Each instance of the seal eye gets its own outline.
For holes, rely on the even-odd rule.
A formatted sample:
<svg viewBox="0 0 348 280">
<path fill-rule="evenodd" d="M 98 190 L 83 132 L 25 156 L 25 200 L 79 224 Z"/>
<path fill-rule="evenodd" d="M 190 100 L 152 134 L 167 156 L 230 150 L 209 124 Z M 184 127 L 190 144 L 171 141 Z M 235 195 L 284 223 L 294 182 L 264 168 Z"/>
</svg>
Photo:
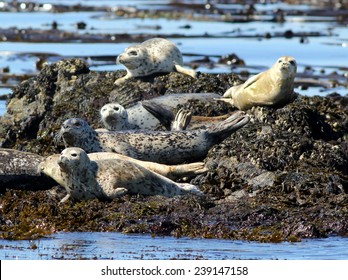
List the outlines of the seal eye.
<svg viewBox="0 0 348 280">
<path fill-rule="evenodd" d="M 293 59 L 292 61 L 291 59 L 290 64 L 295 65 L 296 63 Z"/>
<path fill-rule="evenodd" d="M 282 63 L 283 62 L 281 58 L 280 60 L 279 58 L 278 63 Z"/>
<path fill-rule="evenodd" d="M 127 55 L 133 56 L 137 56 L 137 52 L 135 51 L 131 51 L 127 53 L 129 54 Z"/>
<path fill-rule="evenodd" d="M 77 153 L 72 153 L 71 156 L 73 157 L 77 157 Z"/>
<path fill-rule="evenodd" d="M 116 107 L 116 106 L 112 108 L 116 111 L 120 110 L 119 109 L 119 107 Z"/>
</svg>

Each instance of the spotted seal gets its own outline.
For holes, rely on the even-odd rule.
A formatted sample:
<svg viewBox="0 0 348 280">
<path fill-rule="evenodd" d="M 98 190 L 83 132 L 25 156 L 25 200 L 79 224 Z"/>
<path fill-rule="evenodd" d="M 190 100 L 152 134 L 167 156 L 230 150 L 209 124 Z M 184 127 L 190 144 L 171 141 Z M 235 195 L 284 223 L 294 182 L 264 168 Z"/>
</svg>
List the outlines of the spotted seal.
<svg viewBox="0 0 348 280">
<path fill-rule="evenodd" d="M 144 41 L 143 43 L 130 46 L 125 49 L 117 58 L 116 62 L 122 64 L 126 67 L 127 73 L 125 76 L 116 80 L 114 84 L 119 85 L 131 77 L 136 77 L 147 76 L 156 73 L 172 72 L 175 71 L 188 75 L 192 77 L 196 77 L 196 72 L 191 69 L 187 69 L 183 67 L 183 59 L 180 50 L 171 42 L 162 38 L 155 38 Z"/>
<path fill-rule="evenodd" d="M 79 148 L 73 147 L 64 149 L 57 160 L 57 172 L 52 174 L 50 170 L 44 169 L 47 175 L 51 176 L 59 182 L 67 190 L 67 196 L 63 198 L 61 202 L 63 202 L 70 198 L 74 200 L 84 200 L 96 198 L 103 200 L 108 199 L 112 199 L 127 194 L 158 195 L 169 197 L 191 193 L 202 194 L 197 187 L 189 184 L 184 184 L 176 183 L 165 177 L 149 170 L 133 162 L 122 160 L 107 160 L 107 159 L 95 161 L 91 160 L 85 151 Z"/>
<path fill-rule="evenodd" d="M 188 131 L 129 131 L 96 132 L 84 120 L 77 118 L 72 118 L 64 121 L 58 134 L 57 139 L 62 138 L 64 143 L 65 147 L 79 147 L 83 149 L 88 153 L 104 151 L 109 152 L 114 152 L 132 157 L 138 159 L 167 164 L 179 164 L 185 162 L 192 162 L 202 160 L 206 155 L 212 146 L 222 141 L 234 132 L 249 122 L 249 117 L 243 112 L 237 111 L 227 119 L 203 129 Z"/>
<path fill-rule="evenodd" d="M 221 118 L 212 118 L 196 116 L 192 116 L 191 123 L 188 117 L 188 113 L 178 112 L 176 116 L 172 113 L 176 109 L 178 105 L 182 105 L 188 102 L 197 100 L 204 103 L 215 103 L 221 96 L 214 93 L 198 93 L 194 94 L 190 93 L 180 93 L 178 94 L 170 94 L 144 101 L 126 109 L 120 103 L 109 103 L 104 105 L 100 110 L 100 118 L 103 125 L 107 130 L 115 131 L 132 129 L 149 130 L 159 130 L 163 127 L 167 130 L 176 130 L 185 128 L 188 123 L 195 124 L 202 122 L 208 123 L 210 122 L 221 121 Z M 227 118 L 225 115 L 223 119 Z"/>
<path fill-rule="evenodd" d="M 185 177 L 192 177 L 206 172 L 207 170 L 204 165 L 204 162 L 198 162 L 186 164 L 172 165 L 168 165 L 152 162 L 138 160 L 133 158 L 115 153 L 107 152 L 97 152 L 95 153 L 89 153 L 88 156 L 92 161 L 108 160 L 109 162 L 121 160 L 125 161 L 129 161 L 137 164 L 143 167 L 159 174 L 173 180 L 181 179 Z M 57 162 L 59 158 L 60 154 L 55 154 L 42 159 L 38 167 L 38 172 L 40 173 L 49 174 L 53 178 L 59 183 L 61 183 L 59 180 L 60 177 L 58 173 L 59 172 Z"/>
<path fill-rule="evenodd" d="M 241 110 L 246 110 L 254 106 L 264 106 L 281 107 L 291 102 L 296 98 L 296 94 L 294 92 L 294 83 L 297 67 L 296 60 L 292 57 L 284 56 L 279 58 L 273 66 L 267 70 L 249 78 L 245 83 L 232 87 L 225 92 L 221 100 L 229 103 Z"/>
<path fill-rule="evenodd" d="M 111 131 L 132 130 L 136 130 L 148 125 L 149 124 L 145 124 L 146 120 L 150 120 L 145 118 L 139 123 L 143 125 L 138 125 L 129 122 L 127 110 L 123 106 L 118 103 L 108 103 L 103 106 L 100 110 L 100 118 L 103 125 L 105 129 Z M 189 111 L 182 109 L 178 111 L 175 118 L 170 110 L 164 110 L 162 107 L 162 112 L 165 111 L 165 116 L 161 115 L 160 114 L 160 118 L 152 113 L 167 130 L 185 130 L 187 126 L 190 122 L 192 114 Z M 157 125 L 152 128 L 156 129 L 158 127 Z"/>
<path fill-rule="evenodd" d="M 54 170 L 52 162 L 56 163 L 56 162 L 60 154 L 56 154 L 46 157 L 33 153 L 20 151 L 12 149 L 0 148 L 0 191 L 4 191 L 6 188 L 32 190 L 39 190 L 48 189 L 56 185 L 56 182 L 44 174 L 43 169 Z M 172 165 L 167 165 L 151 162 L 147 162 L 138 160 L 125 156 L 114 153 L 93 153 L 88 155 L 93 160 L 116 160 L 120 159 L 134 162 L 152 171 L 174 180 L 195 176 L 207 172 L 203 162 L 197 162 L 188 164 Z"/>
</svg>

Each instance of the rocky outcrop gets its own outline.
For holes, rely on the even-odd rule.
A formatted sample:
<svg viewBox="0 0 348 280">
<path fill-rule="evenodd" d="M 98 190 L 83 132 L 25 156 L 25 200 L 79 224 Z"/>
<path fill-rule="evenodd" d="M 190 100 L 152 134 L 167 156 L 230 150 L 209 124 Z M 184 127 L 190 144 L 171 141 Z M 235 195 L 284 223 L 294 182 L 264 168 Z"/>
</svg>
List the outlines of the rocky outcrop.
<svg viewBox="0 0 348 280">
<path fill-rule="evenodd" d="M 300 97 L 291 104 L 279 109 L 254 107 L 246 112 L 251 116 L 251 122 L 221 143 L 212 148 L 205 160 L 209 172 L 192 178 L 190 182 L 199 186 L 206 196 L 200 197 L 190 196 L 171 198 L 126 196 L 111 202 L 87 201 L 76 204 L 68 203 L 63 206 L 58 203 L 64 191 L 29 191 L 9 190 L 0 198 L 2 219 L 10 222 L 0 224 L 1 237 L 8 238 L 31 238 L 57 230 L 88 230 L 134 232 L 182 236 L 193 236 L 242 239 L 276 242 L 285 240 L 296 241 L 307 237 L 314 238 L 335 234 L 348 235 L 348 96 L 332 95 L 325 97 Z M 119 88 L 113 85 L 115 79 L 124 75 L 124 71 L 108 72 L 91 72 L 82 60 L 66 60 L 45 67 L 39 75 L 24 82 L 14 90 L 8 104 L 8 113 L 0 120 L 0 135 L 2 147 L 19 149 L 43 155 L 60 152 L 63 147 L 54 145 L 54 136 L 62 122 L 69 117 L 81 117 L 95 127 L 99 126 L 98 109 L 107 102 L 116 101 L 129 106 L 140 100 L 147 99 L 160 95 L 184 92 L 215 92 L 221 94 L 239 78 L 232 74 L 215 75 L 202 73 L 195 79 L 176 73 L 155 76 L 145 79 L 131 79 Z M 225 114 L 234 110 L 224 103 L 217 102 L 215 106 L 190 101 L 184 107 L 192 109 L 193 113 L 208 116 Z M 29 216 L 45 225 L 40 232 L 32 220 L 24 218 Z M 26 222 L 26 232 L 22 232 L 19 224 Z M 34 228 L 32 236 L 27 233 Z"/>
</svg>

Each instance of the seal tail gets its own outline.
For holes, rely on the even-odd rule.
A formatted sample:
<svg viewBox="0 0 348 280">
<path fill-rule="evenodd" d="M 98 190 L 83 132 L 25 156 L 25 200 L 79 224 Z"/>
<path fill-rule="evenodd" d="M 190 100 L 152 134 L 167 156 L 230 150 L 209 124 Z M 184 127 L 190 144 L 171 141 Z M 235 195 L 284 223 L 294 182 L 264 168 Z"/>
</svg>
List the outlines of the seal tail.
<svg viewBox="0 0 348 280">
<path fill-rule="evenodd" d="M 171 110 L 168 109 L 154 102 L 148 101 L 142 101 L 142 106 L 150 113 L 159 120 L 162 125 L 168 130 L 170 131 L 171 130 L 172 122 L 174 121 L 175 117 Z"/>
<path fill-rule="evenodd" d="M 216 143 L 220 142 L 229 137 L 232 133 L 236 131 L 248 123 L 250 119 L 248 115 L 242 111 L 237 111 L 230 116 L 230 117 L 223 121 L 216 124 L 214 124 L 208 127 L 207 131 L 212 137 Z"/>
</svg>

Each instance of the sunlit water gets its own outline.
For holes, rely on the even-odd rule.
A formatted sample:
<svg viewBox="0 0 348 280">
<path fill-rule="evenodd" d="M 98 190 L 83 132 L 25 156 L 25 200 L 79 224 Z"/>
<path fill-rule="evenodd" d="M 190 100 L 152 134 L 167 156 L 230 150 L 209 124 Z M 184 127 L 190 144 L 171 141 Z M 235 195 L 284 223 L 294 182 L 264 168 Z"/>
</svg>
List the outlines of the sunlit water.
<svg viewBox="0 0 348 280">
<path fill-rule="evenodd" d="M 348 239 L 344 238 L 332 237 L 324 239 L 307 240 L 297 243 L 264 243 L 210 239 L 200 239 L 161 237 L 151 237 L 148 235 L 126 235 L 118 233 L 103 233 L 85 232 L 83 233 L 58 233 L 51 238 L 47 238 L 34 241 L 14 241 L 0 240 L 0 259 L 69 259 L 93 258 L 98 259 L 216 259 L 273 259 L 314 260 L 318 259 L 331 260 L 348 260 Z"/>
</svg>

